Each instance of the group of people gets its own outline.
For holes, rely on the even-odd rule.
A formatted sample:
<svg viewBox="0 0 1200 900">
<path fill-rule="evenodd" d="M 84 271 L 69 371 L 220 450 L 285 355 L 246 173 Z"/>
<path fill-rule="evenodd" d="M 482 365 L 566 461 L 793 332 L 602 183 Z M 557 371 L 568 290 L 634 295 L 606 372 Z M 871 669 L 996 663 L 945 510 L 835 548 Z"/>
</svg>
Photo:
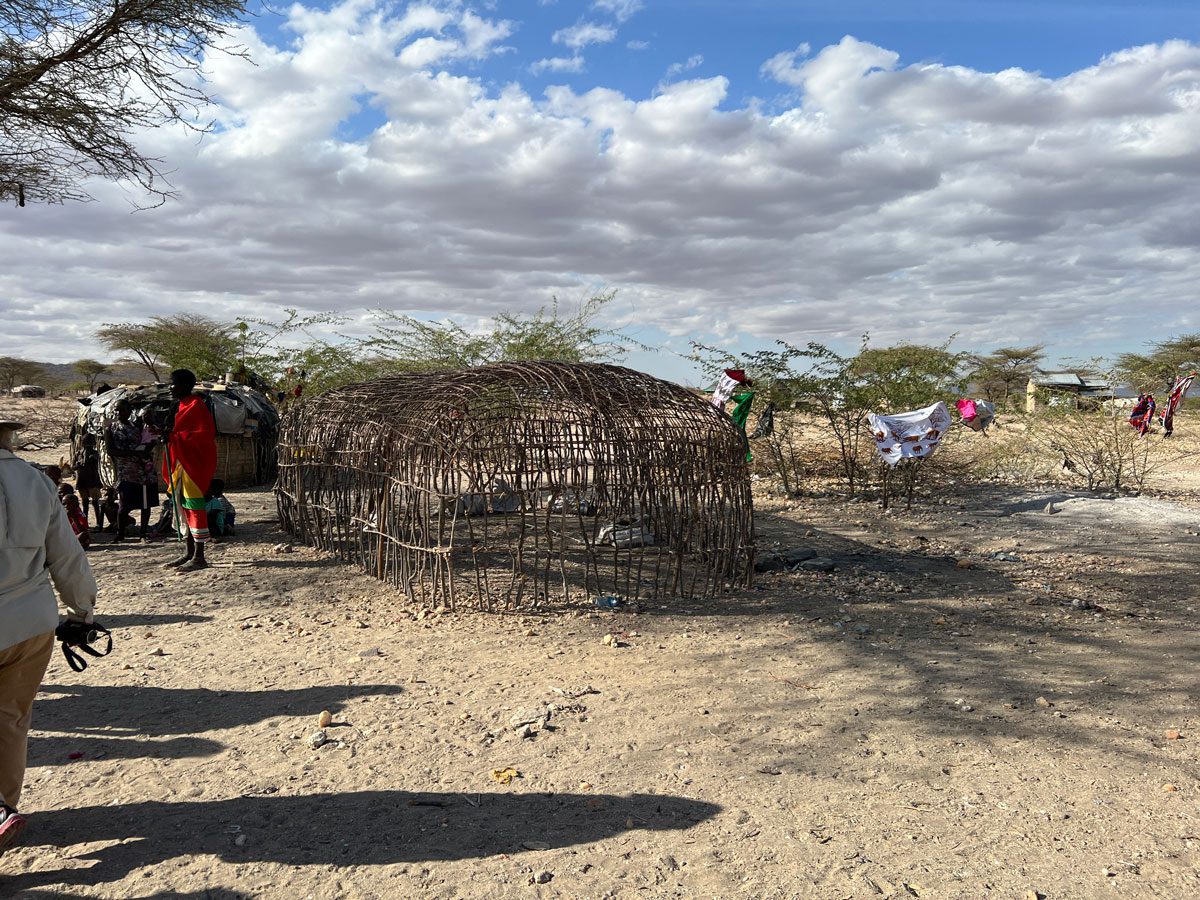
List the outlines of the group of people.
<svg viewBox="0 0 1200 900">
<path fill-rule="evenodd" d="M 92 623 L 97 595 L 97 585 L 82 542 L 73 530 L 64 496 L 82 496 L 85 503 L 96 503 L 98 485 L 92 485 L 90 463 L 86 458 L 73 490 L 61 497 L 52 478 L 15 455 L 15 436 L 24 426 L 17 417 L 0 415 L 0 854 L 11 846 L 27 822 L 18 811 L 27 760 L 27 741 L 33 701 L 48 665 L 59 625 L 55 589 L 67 611 L 68 621 Z M 188 572 L 207 567 L 204 549 L 209 536 L 209 513 L 217 456 L 214 420 L 203 399 L 193 394 L 197 378 L 187 369 L 171 373 L 173 416 L 154 438 L 164 443 L 163 477 L 170 489 L 173 507 L 187 528 L 185 551 L 168 565 Z M 118 474 L 119 515 L 137 509 L 142 511 L 141 526 L 145 534 L 150 511 L 157 502 L 157 482 L 145 432 L 118 409 L 118 422 L 110 432 Z M 98 458 L 94 472 L 99 482 Z M 86 506 L 80 511 L 86 521 Z"/>
</svg>

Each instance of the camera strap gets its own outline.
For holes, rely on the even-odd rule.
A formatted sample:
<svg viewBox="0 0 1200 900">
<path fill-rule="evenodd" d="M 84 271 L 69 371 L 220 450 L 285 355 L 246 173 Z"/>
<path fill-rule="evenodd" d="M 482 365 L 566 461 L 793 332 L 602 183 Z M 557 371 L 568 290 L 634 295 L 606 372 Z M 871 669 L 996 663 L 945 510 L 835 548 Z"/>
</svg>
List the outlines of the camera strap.
<svg viewBox="0 0 1200 900">
<path fill-rule="evenodd" d="M 62 643 L 62 652 L 71 669 L 77 672 L 82 672 L 88 667 L 88 661 L 76 651 L 80 650 L 93 657 L 102 657 L 108 655 L 112 649 L 112 638 L 109 630 L 98 624 L 90 625 L 91 636 L 106 638 L 106 642 L 103 650 L 98 650 L 86 641 L 81 643 L 75 644 Z"/>
</svg>

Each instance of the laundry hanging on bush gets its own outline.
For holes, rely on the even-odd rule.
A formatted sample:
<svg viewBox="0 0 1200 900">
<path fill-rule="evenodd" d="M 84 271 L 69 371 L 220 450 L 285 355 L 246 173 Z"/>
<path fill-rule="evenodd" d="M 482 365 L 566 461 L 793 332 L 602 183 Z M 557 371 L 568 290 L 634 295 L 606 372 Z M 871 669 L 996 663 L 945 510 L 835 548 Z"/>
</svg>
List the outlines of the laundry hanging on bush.
<svg viewBox="0 0 1200 900">
<path fill-rule="evenodd" d="M 738 369 L 725 369 L 717 384 L 710 402 L 719 409 L 723 409 L 735 390 L 740 386 L 749 387 L 753 382 L 746 374 L 744 370 Z"/>
<path fill-rule="evenodd" d="M 944 403 L 940 401 L 932 405 L 915 411 L 891 415 L 870 414 L 868 420 L 881 458 L 890 466 L 894 466 L 904 459 L 927 457 L 933 453 L 951 423 L 950 415 Z"/>
<path fill-rule="evenodd" d="M 1143 436 L 1149 432 L 1153 424 L 1156 402 L 1152 394 L 1139 394 L 1128 421 L 1130 426 L 1137 430 L 1139 434 Z"/>
<path fill-rule="evenodd" d="M 1197 374 L 1195 371 L 1177 378 L 1164 407 L 1160 420 L 1164 430 L 1164 437 L 1172 436 L 1173 430 L 1174 416 Z"/>
<path fill-rule="evenodd" d="M 769 403 L 761 414 L 754 430 L 749 436 L 753 439 L 758 439 L 768 437 L 772 435 L 774 430 L 774 415 L 775 407 L 773 403 Z"/>
<path fill-rule="evenodd" d="M 993 423 L 995 415 L 994 405 L 988 401 L 963 398 L 956 401 L 956 405 L 962 420 L 962 424 L 974 431 L 982 433 Z"/>
</svg>

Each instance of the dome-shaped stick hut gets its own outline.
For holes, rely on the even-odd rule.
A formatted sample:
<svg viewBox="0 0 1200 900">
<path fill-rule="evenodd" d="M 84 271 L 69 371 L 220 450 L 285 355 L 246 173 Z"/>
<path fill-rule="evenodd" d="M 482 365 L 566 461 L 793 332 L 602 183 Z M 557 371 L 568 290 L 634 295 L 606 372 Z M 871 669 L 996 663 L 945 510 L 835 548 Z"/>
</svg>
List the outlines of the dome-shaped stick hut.
<svg viewBox="0 0 1200 900">
<path fill-rule="evenodd" d="M 746 443 L 727 415 L 684 388 L 626 368 L 600 364 L 533 362 L 496 364 L 458 371 L 395 376 L 334 390 L 299 403 L 286 417 L 281 428 L 277 498 L 282 525 L 296 538 L 361 566 L 368 573 L 402 587 L 411 598 L 426 604 L 485 608 L 531 606 L 547 599 L 612 595 L 628 600 L 713 594 L 749 582 L 753 566 L 754 538 Z"/>
</svg>

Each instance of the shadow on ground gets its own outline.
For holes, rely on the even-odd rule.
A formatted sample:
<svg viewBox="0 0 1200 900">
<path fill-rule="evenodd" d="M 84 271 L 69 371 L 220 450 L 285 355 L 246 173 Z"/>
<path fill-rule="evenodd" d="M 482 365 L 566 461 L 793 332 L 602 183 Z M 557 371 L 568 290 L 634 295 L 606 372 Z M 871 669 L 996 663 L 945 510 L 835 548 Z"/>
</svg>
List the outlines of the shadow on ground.
<svg viewBox="0 0 1200 900">
<path fill-rule="evenodd" d="M 223 801 L 184 803 L 145 802 L 118 806 L 90 806 L 39 813 L 32 817 L 22 843 L 27 847 L 68 848 L 77 843 L 112 841 L 118 842 L 70 858 L 91 866 L 27 872 L 5 880 L 12 893 L 48 885 L 96 886 L 121 880 L 133 871 L 180 857 L 209 854 L 232 863 L 269 862 L 293 866 L 310 865 L 354 866 L 473 859 L 586 844 L 633 831 L 685 830 L 719 813 L 720 806 L 666 795 L 483 794 L 474 796 L 396 791 L 366 791 L 293 797 L 247 797 Z"/>
<path fill-rule="evenodd" d="M 322 709 L 336 713 L 344 708 L 344 703 L 358 697 L 399 694 L 403 689 L 398 685 L 338 685 L 303 688 L 238 692 L 203 689 L 170 689 L 147 686 L 74 685 L 70 686 L 42 685 L 35 708 L 35 727 L 40 730 L 70 735 L 117 737 L 132 735 L 155 737 L 173 735 L 191 736 L 199 732 L 228 729 L 280 716 L 316 716 Z"/>
</svg>

